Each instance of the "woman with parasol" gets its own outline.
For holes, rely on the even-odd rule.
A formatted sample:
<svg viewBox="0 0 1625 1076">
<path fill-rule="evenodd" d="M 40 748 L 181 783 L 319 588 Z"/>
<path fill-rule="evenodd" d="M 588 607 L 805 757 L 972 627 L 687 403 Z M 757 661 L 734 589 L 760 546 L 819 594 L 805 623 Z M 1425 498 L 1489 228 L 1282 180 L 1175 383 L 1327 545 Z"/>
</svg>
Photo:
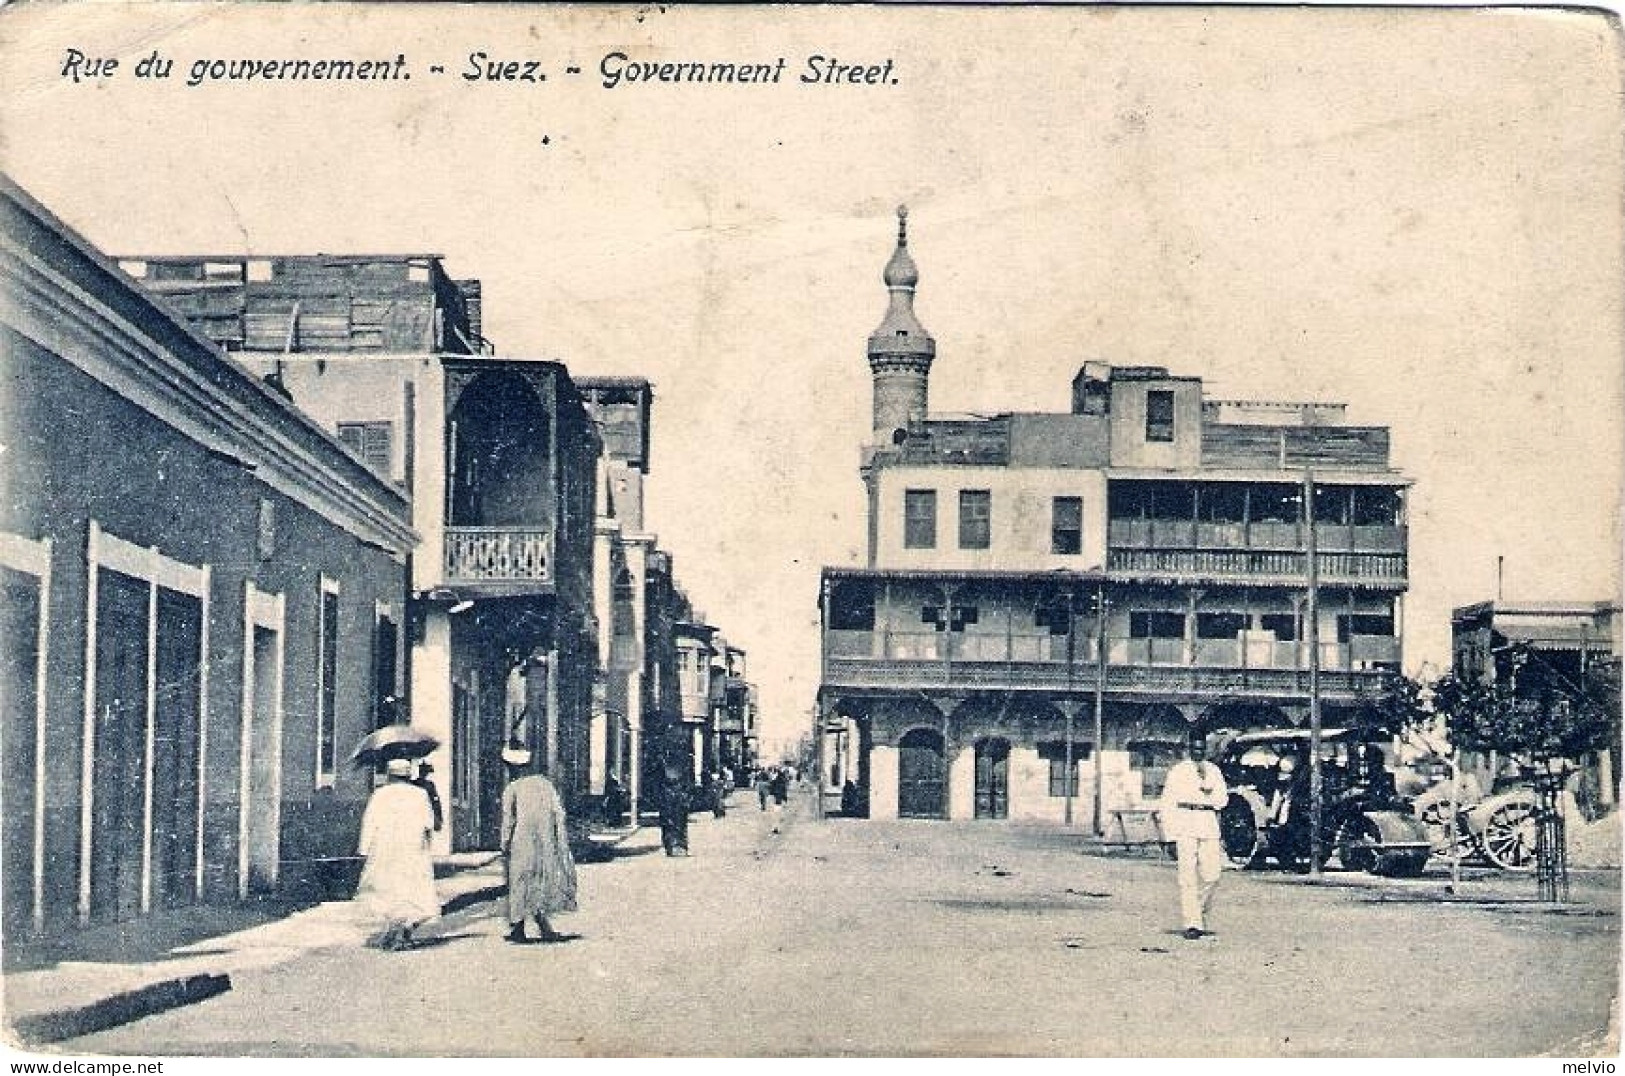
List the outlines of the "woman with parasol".
<svg viewBox="0 0 1625 1076">
<path fill-rule="evenodd" d="M 367 944 L 389 950 L 410 949 L 414 929 L 440 914 L 441 906 L 434 884 L 430 844 L 434 823 L 431 808 L 421 789 L 412 783 L 417 760 L 437 747 L 437 741 L 406 726 L 393 725 L 372 734 L 357 749 L 353 761 L 362 765 L 384 764 L 387 781 L 372 793 L 362 819 L 358 852 L 366 858 L 354 900 L 380 925 Z"/>
</svg>

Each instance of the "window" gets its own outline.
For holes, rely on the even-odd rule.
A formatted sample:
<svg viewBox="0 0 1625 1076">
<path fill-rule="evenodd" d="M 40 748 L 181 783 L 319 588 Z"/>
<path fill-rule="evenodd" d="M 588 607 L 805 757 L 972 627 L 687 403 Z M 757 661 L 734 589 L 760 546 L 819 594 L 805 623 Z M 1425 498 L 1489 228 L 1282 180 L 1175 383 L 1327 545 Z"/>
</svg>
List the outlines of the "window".
<svg viewBox="0 0 1625 1076">
<path fill-rule="evenodd" d="M 1239 483 L 1206 483 L 1198 486 L 1198 521 L 1220 524 L 1238 524 L 1245 521 L 1246 487 Z"/>
<path fill-rule="evenodd" d="M 1130 638 L 1139 638 L 1183 639 L 1186 618 L 1183 613 L 1154 611 L 1132 611 L 1129 616 L 1130 622 Z"/>
<path fill-rule="evenodd" d="M 1182 758 L 1182 745 L 1175 743 L 1146 742 L 1129 745 L 1130 766 L 1141 775 L 1141 799 L 1159 799 L 1164 789 L 1168 771 Z"/>
<path fill-rule="evenodd" d="M 339 585 L 337 581 L 323 576 L 320 581 L 319 601 L 317 622 L 317 780 L 319 785 L 331 785 L 336 769 L 336 685 Z"/>
<path fill-rule="evenodd" d="M 1082 522 L 1082 501 L 1080 497 L 1058 496 L 1052 501 L 1052 552 L 1056 554 L 1081 554 Z"/>
<path fill-rule="evenodd" d="M 928 605 L 921 608 L 921 622 L 932 624 L 936 631 L 963 632 L 966 625 L 978 623 L 979 618 L 979 608 L 974 606 L 952 606 L 945 610 L 942 606 Z"/>
<path fill-rule="evenodd" d="M 1292 614 L 1263 614 L 1259 619 L 1261 630 L 1272 632 L 1278 641 L 1295 641 L 1297 634 L 1296 617 Z"/>
<path fill-rule="evenodd" d="M 1146 414 L 1145 439 L 1149 442 L 1172 442 L 1174 438 L 1174 393 L 1170 390 L 1149 390 L 1146 397 Z"/>
<path fill-rule="evenodd" d="M 936 544 L 936 490 L 906 490 L 904 500 L 904 547 L 911 549 L 933 549 Z"/>
<path fill-rule="evenodd" d="M 1251 520 L 1255 522 L 1271 522 L 1294 523 L 1299 522 L 1302 497 L 1302 490 L 1300 486 L 1280 484 L 1260 484 L 1253 487 L 1250 492 Z"/>
<path fill-rule="evenodd" d="M 1350 522 L 1350 496 L 1352 491 L 1347 487 L 1326 486 L 1317 484 L 1314 489 L 1314 499 L 1315 521 L 1319 524 L 1341 525 Z"/>
<path fill-rule="evenodd" d="M 1247 627 L 1247 618 L 1243 614 L 1233 613 L 1201 612 L 1197 614 L 1196 633 L 1198 638 L 1207 639 L 1234 639 Z"/>
<path fill-rule="evenodd" d="M 397 647 L 398 631 L 391 607 L 379 602 L 375 614 L 374 653 L 374 727 L 382 727 L 396 722 L 401 715 L 396 697 L 398 661 Z"/>
<path fill-rule="evenodd" d="M 1092 757 L 1092 743 L 1074 741 L 1072 745 L 1073 764 L 1069 783 L 1066 764 L 1066 746 L 1064 741 L 1038 743 L 1038 754 L 1049 763 L 1048 795 L 1053 798 L 1063 798 L 1069 794 L 1078 796 L 1079 772 L 1081 764 Z"/>
<path fill-rule="evenodd" d="M 1393 636 L 1395 628 L 1393 614 L 1340 614 L 1337 619 L 1338 642 L 1343 643 L 1349 642 L 1352 636 Z"/>
<path fill-rule="evenodd" d="M 875 622 L 875 603 L 872 589 L 868 584 L 859 582 L 842 582 L 834 585 L 830 594 L 829 611 L 829 629 L 840 631 L 873 631 Z"/>
<path fill-rule="evenodd" d="M 371 421 L 367 422 L 340 422 L 337 427 L 339 438 L 368 468 L 383 477 L 389 477 L 392 460 L 392 423 L 387 421 Z"/>
<path fill-rule="evenodd" d="M 1401 511 L 1401 499 L 1399 490 L 1388 488 L 1366 487 L 1355 487 L 1352 500 L 1352 522 L 1356 525 L 1369 525 L 1392 526 L 1399 522 Z"/>
<path fill-rule="evenodd" d="M 959 546 L 963 549 L 986 549 L 990 547 L 991 493 L 986 490 L 961 490 L 959 496 Z"/>
</svg>

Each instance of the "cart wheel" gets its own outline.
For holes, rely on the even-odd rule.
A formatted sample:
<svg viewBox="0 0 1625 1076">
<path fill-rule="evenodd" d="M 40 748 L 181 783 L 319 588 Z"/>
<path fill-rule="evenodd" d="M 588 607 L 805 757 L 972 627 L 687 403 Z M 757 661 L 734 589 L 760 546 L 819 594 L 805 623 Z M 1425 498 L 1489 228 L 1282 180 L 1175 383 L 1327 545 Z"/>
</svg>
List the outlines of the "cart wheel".
<svg viewBox="0 0 1625 1076">
<path fill-rule="evenodd" d="M 1481 840 L 1484 855 L 1495 866 L 1512 869 L 1527 867 L 1533 859 L 1537 840 L 1536 809 L 1534 804 L 1519 799 L 1495 807 L 1487 817 Z"/>
<path fill-rule="evenodd" d="M 1331 850 L 1342 870 L 1369 872 L 1376 868 L 1378 859 L 1375 849 L 1381 844 L 1381 835 L 1375 823 L 1363 815 L 1355 814 L 1345 818 L 1338 824 L 1331 842 Z"/>
<path fill-rule="evenodd" d="M 1261 864 L 1264 858 L 1264 843 L 1253 807 L 1248 801 L 1240 796 L 1232 795 L 1224 808 L 1220 811 L 1219 823 L 1222 846 L 1229 861 L 1237 867 L 1248 868 Z"/>
</svg>

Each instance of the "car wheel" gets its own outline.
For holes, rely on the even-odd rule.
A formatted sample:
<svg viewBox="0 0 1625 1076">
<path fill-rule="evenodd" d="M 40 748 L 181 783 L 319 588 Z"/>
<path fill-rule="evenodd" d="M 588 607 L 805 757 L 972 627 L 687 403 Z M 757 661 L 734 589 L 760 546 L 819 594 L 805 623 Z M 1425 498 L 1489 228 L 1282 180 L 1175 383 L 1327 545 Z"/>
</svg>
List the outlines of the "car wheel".
<svg viewBox="0 0 1625 1076">
<path fill-rule="evenodd" d="M 1258 826 L 1258 821 L 1252 804 L 1239 795 L 1232 795 L 1220 813 L 1219 820 L 1221 843 L 1230 862 L 1237 867 L 1248 868 L 1258 866 L 1264 859 L 1264 842 Z"/>
<path fill-rule="evenodd" d="M 1381 844 L 1381 834 L 1374 822 L 1359 813 L 1345 817 L 1337 826 L 1330 846 L 1339 867 L 1347 871 L 1371 872 L 1376 867 L 1378 858 L 1376 850 Z"/>
</svg>

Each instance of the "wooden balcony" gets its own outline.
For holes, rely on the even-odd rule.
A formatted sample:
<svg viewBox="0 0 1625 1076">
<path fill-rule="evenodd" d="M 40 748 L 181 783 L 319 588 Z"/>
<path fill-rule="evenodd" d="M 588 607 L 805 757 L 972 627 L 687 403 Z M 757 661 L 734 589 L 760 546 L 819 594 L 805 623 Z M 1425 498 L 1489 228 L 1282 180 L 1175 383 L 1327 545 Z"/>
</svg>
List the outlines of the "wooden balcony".
<svg viewBox="0 0 1625 1076">
<path fill-rule="evenodd" d="M 1112 548 L 1108 551 L 1107 573 L 1114 577 L 1173 582 L 1241 582 L 1278 585 L 1302 585 L 1306 577 L 1307 553 L 1302 551 L 1227 549 Z M 1407 566 L 1405 553 L 1349 552 L 1329 552 L 1322 550 L 1317 555 L 1320 583 L 1380 589 L 1404 589 L 1407 584 Z"/>
<path fill-rule="evenodd" d="M 445 579 L 448 584 L 552 584 L 553 537 L 551 530 L 538 528 L 480 527 L 447 527 L 445 531 Z"/>
<path fill-rule="evenodd" d="M 1300 523 L 1267 521 L 1219 523 L 1176 520 L 1113 519 L 1109 522 L 1108 538 L 1110 549 L 1304 551 L 1307 547 L 1306 528 Z M 1359 525 L 1318 523 L 1315 528 L 1316 545 L 1320 552 L 1375 553 L 1404 553 L 1407 541 L 1407 527 L 1396 525 Z"/>
<path fill-rule="evenodd" d="M 1035 691 L 1058 695 L 1093 693 L 1098 667 L 1093 638 L 1078 638 L 1068 662 L 1065 636 L 993 635 L 945 632 L 833 631 L 824 632 L 825 688 L 877 691 L 982 690 Z M 1277 643 L 1268 648 L 1275 665 L 1243 667 L 1241 661 L 1259 654 L 1258 648 L 1201 639 L 1188 659 L 1182 639 L 1107 639 L 1106 692 L 1118 697 L 1142 696 L 1197 701 L 1219 696 L 1266 701 L 1306 701 L 1309 693 L 1309 672 L 1295 643 Z M 1385 673 L 1360 666 L 1367 662 L 1399 660 L 1398 639 L 1356 636 L 1350 643 L 1322 642 L 1321 697 L 1332 702 L 1349 702 L 1381 692 Z"/>
</svg>

